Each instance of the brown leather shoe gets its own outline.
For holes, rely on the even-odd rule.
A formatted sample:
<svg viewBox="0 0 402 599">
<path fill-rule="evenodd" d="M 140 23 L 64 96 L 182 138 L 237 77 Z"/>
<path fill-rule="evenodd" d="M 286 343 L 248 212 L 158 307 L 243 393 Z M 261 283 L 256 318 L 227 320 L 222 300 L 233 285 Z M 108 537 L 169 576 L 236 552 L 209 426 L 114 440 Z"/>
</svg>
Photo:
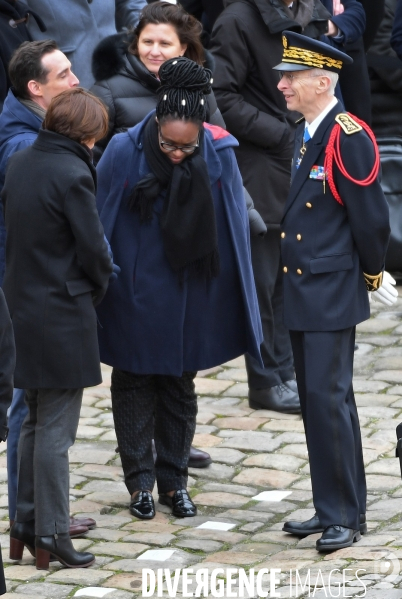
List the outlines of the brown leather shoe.
<svg viewBox="0 0 402 599">
<path fill-rule="evenodd" d="M 70 523 L 69 534 L 71 538 L 74 538 L 79 537 L 87 533 L 89 529 L 87 527 L 80 524 L 71 524 L 71 521 Z"/>
<path fill-rule="evenodd" d="M 191 446 L 190 451 L 188 465 L 189 468 L 204 468 L 210 465 L 212 462 L 211 456 L 208 453 L 196 448 L 193 446 Z"/>
<path fill-rule="evenodd" d="M 193 446 L 191 446 L 189 455 L 188 466 L 190 468 L 204 468 L 210 465 L 212 462 L 211 456 L 208 453 L 196 448 Z M 154 440 L 152 440 L 152 449 L 154 461 L 155 462 L 157 458 L 157 455 Z"/>
<path fill-rule="evenodd" d="M 74 517 L 70 516 L 70 526 L 72 525 L 76 525 L 84 526 L 91 530 L 95 528 L 96 528 L 96 522 L 94 519 L 87 517 Z"/>
</svg>

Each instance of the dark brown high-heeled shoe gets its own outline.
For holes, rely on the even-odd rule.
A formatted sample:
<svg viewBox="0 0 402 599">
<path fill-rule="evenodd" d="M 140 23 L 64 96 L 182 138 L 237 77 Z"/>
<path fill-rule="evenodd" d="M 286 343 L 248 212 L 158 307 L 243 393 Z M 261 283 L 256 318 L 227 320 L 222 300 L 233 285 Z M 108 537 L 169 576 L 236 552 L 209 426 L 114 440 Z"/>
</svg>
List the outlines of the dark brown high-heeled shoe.
<svg viewBox="0 0 402 599">
<path fill-rule="evenodd" d="M 35 540 L 36 556 L 36 569 L 49 569 L 49 562 L 52 555 L 63 565 L 70 568 L 83 568 L 88 567 L 93 564 L 95 560 L 95 556 L 88 552 L 79 552 L 75 550 L 70 538 L 69 533 L 63 533 L 50 536 L 36 536 Z"/>
<path fill-rule="evenodd" d="M 35 557 L 35 521 L 32 520 L 27 522 L 14 522 L 10 530 L 10 550 L 9 555 L 11 560 L 20 560 L 22 559 L 24 547 L 26 547 L 33 557 Z"/>
</svg>

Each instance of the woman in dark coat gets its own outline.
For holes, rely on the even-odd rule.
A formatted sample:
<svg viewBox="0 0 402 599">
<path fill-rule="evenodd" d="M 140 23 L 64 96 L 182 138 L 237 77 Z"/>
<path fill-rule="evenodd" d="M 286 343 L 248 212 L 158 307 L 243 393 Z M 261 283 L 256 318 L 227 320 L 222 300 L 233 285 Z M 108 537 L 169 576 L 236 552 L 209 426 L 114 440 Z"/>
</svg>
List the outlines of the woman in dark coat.
<svg viewBox="0 0 402 599">
<path fill-rule="evenodd" d="M 155 108 L 160 84 L 158 77 L 159 68 L 164 61 L 176 56 L 183 55 L 200 64 L 204 63 L 204 51 L 200 38 L 202 31 L 202 25 L 179 5 L 174 5 L 167 2 L 157 2 L 144 8 L 139 22 L 133 34 L 111 36 L 102 41 L 95 50 L 92 62 L 94 75 L 96 82 L 91 91 L 100 98 L 108 108 L 109 118 L 109 134 L 95 146 L 95 157 L 99 158 L 112 136 L 116 133 L 122 132 L 142 121 L 149 112 Z M 213 125 L 225 126 L 213 95 L 208 96 L 208 121 Z M 208 55 L 211 62 L 212 57 Z"/>
<path fill-rule="evenodd" d="M 99 188 L 97 199 L 100 218 L 122 274 L 110 289 L 98 310 L 101 360 L 113 367 L 111 392 L 114 421 L 127 488 L 131 497 L 130 512 L 138 518 L 153 518 L 155 513 L 151 492 L 156 478 L 160 503 L 171 506 L 175 517 L 195 516 L 196 509 L 186 490 L 188 457 L 195 430 L 197 406 L 193 380 L 197 370 L 218 365 L 248 351 L 259 361 L 261 327 L 250 259 L 248 223 L 241 178 L 233 152 L 236 140 L 221 128 L 203 124 L 206 114 L 206 94 L 210 89 L 210 72 L 185 57 L 170 59 L 159 70 L 161 85 L 156 111 L 135 127 L 111 140 L 98 166 Z M 157 452 L 157 460 L 154 467 L 151 448 L 153 433 Z"/>
<path fill-rule="evenodd" d="M 37 557 L 37 569 L 48 569 L 51 554 L 67 567 L 86 567 L 93 563 L 94 555 L 75 551 L 69 535 L 69 477 L 68 448 L 74 443 L 78 424 L 83 388 L 101 383 L 95 306 L 105 294 L 112 269 L 112 264 L 95 204 L 96 173 L 91 161 L 90 147 L 107 131 L 107 112 L 98 99 L 80 88 L 74 88 L 60 94 L 52 100 L 37 139 L 32 146 L 17 153 L 10 159 L 1 196 L 4 205 L 7 234 L 5 279 L 3 286 L 14 328 L 17 356 L 14 385 L 25 390 L 29 412 L 22 426 L 18 452 L 19 468 L 16 519 L 10 531 L 10 559 L 21 559 L 24 545 Z"/>
</svg>

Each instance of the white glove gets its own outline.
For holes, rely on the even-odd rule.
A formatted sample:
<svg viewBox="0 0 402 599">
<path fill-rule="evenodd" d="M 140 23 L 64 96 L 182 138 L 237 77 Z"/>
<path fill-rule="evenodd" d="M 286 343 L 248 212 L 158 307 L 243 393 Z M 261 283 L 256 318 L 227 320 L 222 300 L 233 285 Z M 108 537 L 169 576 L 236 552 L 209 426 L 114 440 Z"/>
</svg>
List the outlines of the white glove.
<svg viewBox="0 0 402 599">
<path fill-rule="evenodd" d="M 384 271 L 383 276 L 383 281 L 381 287 L 377 290 L 371 293 L 371 300 L 378 301 L 388 306 L 392 306 L 396 303 L 398 296 L 398 291 L 394 287 L 396 284 L 396 282 L 390 274 L 386 271 Z"/>
</svg>

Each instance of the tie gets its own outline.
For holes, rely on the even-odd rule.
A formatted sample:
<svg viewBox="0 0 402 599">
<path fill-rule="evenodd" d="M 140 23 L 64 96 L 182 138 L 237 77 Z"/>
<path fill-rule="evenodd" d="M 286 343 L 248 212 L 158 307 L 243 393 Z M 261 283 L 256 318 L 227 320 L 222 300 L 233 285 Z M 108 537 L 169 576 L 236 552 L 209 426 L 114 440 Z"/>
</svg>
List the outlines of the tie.
<svg viewBox="0 0 402 599">
<path fill-rule="evenodd" d="M 302 145 L 300 149 L 300 154 L 298 158 L 296 164 L 296 168 L 298 169 L 299 168 L 305 153 L 307 149 L 307 143 L 311 140 L 311 136 L 310 135 L 307 126 L 304 130 L 303 141 Z"/>
</svg>

